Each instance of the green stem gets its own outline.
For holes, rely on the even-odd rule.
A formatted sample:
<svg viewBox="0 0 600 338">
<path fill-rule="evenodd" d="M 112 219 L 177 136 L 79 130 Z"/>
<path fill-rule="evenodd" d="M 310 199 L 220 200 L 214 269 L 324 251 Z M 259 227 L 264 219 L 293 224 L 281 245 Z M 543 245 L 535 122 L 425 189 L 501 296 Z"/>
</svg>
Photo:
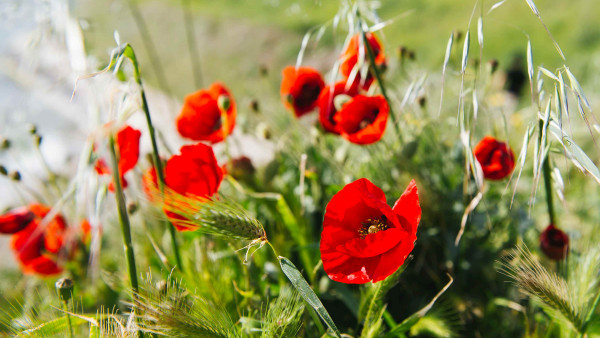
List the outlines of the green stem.
<svg viewBox="0 0 600 338">
<path fill-rule="evenodd" d="M 184 23 L 186 34 L 187 43 L 188 45 L 193 73 L 194 83 L 197 88 L 201 88 L 202 84 L 201 69 L 198 61 L 199 59 L 198 50 L 195 37 L 194 30 L 193 22 L 191 14 L 192 12 L 190 6 L 189 0 L 182 0 L 182 6 L 184 18 Z"/>
<path fill-rule="evenodd" d="M 366 31 L 363 29 L 362 20 L 359 13 L 357 11 L 358 23 L 367 52 L 370 65 L 370 70 L 374 75 L 379 85 L 381 92 L 385 99 L 388 104 L 389 109 L 389 113 L 392 119 L 392 124 L 393 124 L 399 141 L 403 145 L 403 138 L 399 126 L 396 114 L 394 112 L 392 103 L 387 94 L 386 88 L 383 81 L 379 70 L 375 62 L 375 56 L 370 44 L 367 39 Z"/>
<path fill-rule="evenodd" d="M 138 284 L 134 253 L 132 244 L 131 235 L 130 224 L 127 212 L 126 202 L 121 183 L 120 175 L 115 147 L 115 141 L 112 133 L 109 137 L 109 148 L 112 162 L 113 180 L 115 188 L 115 196 L 118 208 L 118 214 L 122 232 L 125 255 L 126 255 L 131 287 L 135 296 L 138 291 Z"/>
<path fill-rule="evenodd" d="M 134 70 L 134 78 L 140 88 L 140 94 L 142 102 L 142 106 L 146 119 L 152 146 L 152 155 L 154 167 L 158 178 L 158 183 L 161 193 L 164 193 L 165 179 L 156 139 L 156 132 L 152 122 L 151 116 L 148 105 L 136 56 L 131 46 L 127 45 L 123 52 L 132 62 Z M 169 221 L 167 226 L 171 240 L 177 266 L 180 271 L 184 271 L 176 236 L 176 230 L 172 224 Z"/>
<path fill-rule="evenodd" d="M 68 301 L 65 301 L 61 304 L 64 305 L 64 310 L 66 314 L 67 322 L 69 329 L 69 338 L 73 338 L 73 330 L 69 312 L 68 305 Z"/>
<path fill-rule="evenodd" d="M 556 226 L 556 222 L 555 211 L 553 205 L 551 174 L 551 169 L 549 161 L 549 151 L 543 160 L 543 169 L 542 167 L 543 172 L 544 180 L 546 195 L 546 200 L 547 204 L 550 223 Z M 542 130 L 544 122 L 541 118 L 539 122 L 540 130 L 540 137 L 541 139 Z M 541 145 L 542 151 L 546 145 Z"/>
</svg>

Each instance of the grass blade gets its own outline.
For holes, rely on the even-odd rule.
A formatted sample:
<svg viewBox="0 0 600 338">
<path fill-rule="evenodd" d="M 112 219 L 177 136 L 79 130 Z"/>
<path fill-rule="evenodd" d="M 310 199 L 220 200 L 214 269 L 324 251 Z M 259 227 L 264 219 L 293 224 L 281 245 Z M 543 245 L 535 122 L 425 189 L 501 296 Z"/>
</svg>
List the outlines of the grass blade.
<svg viewBox="0 0 600 338">
<path fill-rule="evenodd" d="M 330 329 L 332 330 L 336 337 L 341 338 L 341 334 L 322 303 L 304 278 L 300 272 L 290 260 L 280 255 L 278 258 L 283 271 L 290 281 L 305 301 L 316 311 Z"/>
</svg>

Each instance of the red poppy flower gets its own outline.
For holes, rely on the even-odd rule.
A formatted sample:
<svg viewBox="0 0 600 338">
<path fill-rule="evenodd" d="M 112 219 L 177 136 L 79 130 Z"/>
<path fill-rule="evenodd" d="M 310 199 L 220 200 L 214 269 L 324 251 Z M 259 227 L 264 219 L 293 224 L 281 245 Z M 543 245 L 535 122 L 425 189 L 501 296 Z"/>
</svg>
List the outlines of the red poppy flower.
<svg viewBox="0 0 600 338">
<path fill-rule="evenodd" d="M 124 175 L 130 170 L 134 168 L 137 163 L 139 156 L 139 141 L 141 136 L 141 132 L 129 126 L 125 126 L 116 133 L 116 150 L 119 156 L 118 167 L 121 180 L 121 184 L 124 189 L 128 186 L 127 182 L 124 178 Z M 95 167 L 96 172 L 100 175 L 109 175 L 112 173 L 110 168 L 103 158 L 97 160 Z M 112 179 L 109 185 L 109 191 L 114 191 L 114 184 Z"/>
<path fill-rule="evenodd" d="M 481 166 L 483 171 L 484 177 L 491 180 L 500 180 L 510 175 L 514 168 L 515 164 L 513 152 L 507 144 L 499 141 L 492 137 L 486 136 L 478 143 L 474 149 L 474 154 Z"/>
<path fill-rule="evenodd" d="M 358 90 L 357 86 L 353 84 L 347 85 L 346 81 L 339 81 L 333 87 L 333 91 L 331 86 L 326 86 L 322 91 L 318 99 L 319 115 L 319 120 L 326 131 L 337 134 L 340 134 L 340 129 L 335 120 L 335 117 L 338 112 L 335 106 L 335 98 L 339 95 L 343 95 L 354 96 L 358 94 Z"/>
<path fill-rule="evenodd" d="M 289 109 L 293 110 L 296 116 L 299 117 L 309 112 L 315 108 L 320 94 L 325 85 L 321 74 L 312 68 L 308 67 L 303 67 L 297 68 L 289 66 L 282 71 L 283 77 L 280 91 L 284 105 Z"/>
<path fill-rule="evenodd" d="M 339 112 L 334 116 L 334 120 L 336 121 L 342 136 L 351 142 L 358 144 L 368 144 L 373 143 L 381 139 L 385 130 L 389 113 L 389 107 L 384 97 L 380 95 L 370 97 L 362 95 L 356 95 L 352 100 L 345 104 Z"/>
<path fill-rule="evenodd" d="M 417 229 L 421 216 L 417 187 L 413 179 L 392 209 L 387 203 L 383 191 L 368 180 L 363 178 L 347 185 L 334 196 L 326 207 L 321 238 L 320 247 L 324 270 L 332 280 L 345 283 L 358 284 L 381 281 L 394 272 L 401 266 L 414 247 Z"/>
<path fill-rule="evenodd" d="M 367 65 L 369 62 L 369 57 L 368 52 L 364 45 L 364 42 L 361 42 L 360 34 L 356 34 L 352 38 L 342 56 L 342 61 L 340 67 L 340 72 L 347 80 L 351 74 L 352 71 L 356 66 L 361 55 L 364 57 L 364 61 Z M 383 46 L 377 37 L 374 33 L 366 33 L 367 40 L 375 57 L 375 63 L 378 68 L 384 68 L 386 65 L 386 59 Z M 363 83 L 362 87 L 368 89 L 373 81 L 372 74 L 368 73 L 367 77 Z M 361 81 L 359 72 L 357 72 L 355 82 L 357 83 Z"/>
<path fill-rule="evenodd" d="M 23 273 L 35 273 L 47 276 L 56 274 L 61 272 L 62 268 L 58 263 L 58 255 L 63 246 L 66 229 L 66 223 L 64 219 L 61 215 L 57 215 L 46 224 L 44 228 L 40 227 L 42 220 L 49 213 L 50 208 L 37 204 L 31 204 L 29 209 L 35 216 L 25 229 L 13 235 L 11 246 L 22 267 Z"/>
<path fill-rule="evenodd" d="M 213 151 L 211 147 L 201 143 L 194 145 L 183 146 L 180 150 L 181 155 L 173 155 L 167 162 L 165 170 L 165 182 L 167 186 L 176 192 L 183 195 L 193 195 L 199 197 L 209 197 L 215 194 L 218 190 L 223 178 L 223 173 L 221 168 L 218 164 Z M 174 214 L 168 213 L 173 223 L 180 231 L 191 230 L 187 225 L 177 222 L 176 219 L 182 219 Z"/>
<path fill-rule="evenodd" d="M 227 135 L 231 134 L 235 126 L 236 114 L 236 107 L 234 99 L 226 87 L 220 83 L 215 83 L 210 86 L 208 90 L 200 90 L 190 95 L 186 96 L 182 110 L 176 121 L 178 131 L 181 136 L 197 141 L 208 141 L 212 143 L 216 143 L 222 141 Z"/>
<path fill-rule="evenodd" d="M 35 215 L 26 207 L 21 207 L 12 210 L 0 216 L 0 233 L 5 234 L 13 234 L 22 230 L 34 219 Z"/>
<path fill-rule="evenodd" d="M 553 225 L 554 224 L 550 224 L 540 235 L 540 245 L 542 250 L 550 259 L 558 261 L 564 259 L 567 255 L 569 247 L 569 238 L 567 234 Z"/>
</svg>

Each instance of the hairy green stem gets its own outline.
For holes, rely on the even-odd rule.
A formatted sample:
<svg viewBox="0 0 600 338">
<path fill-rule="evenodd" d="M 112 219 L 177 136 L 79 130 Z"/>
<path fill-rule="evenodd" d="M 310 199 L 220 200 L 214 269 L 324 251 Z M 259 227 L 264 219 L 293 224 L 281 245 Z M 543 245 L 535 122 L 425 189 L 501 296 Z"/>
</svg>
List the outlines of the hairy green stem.
<svg viewBox="0 0 600 338">
<path fill-rule="evenodd" d="M 591 321 L 592 318 L 600 302 L 600 291 L 598 291 L 590 309 L 585 319 L 581 329 L 581 337 L 584 337 L 587 330 L 588 325 Z"/>
<path fill-rule="evenodd" d="M 385 99 L 388 105 L 389 109 L 389 113 L 392 119 L 392 124 L 393 124 L 399 141 L 403 145 L 403 137 L 399 128 L 398 120 L 393 108 L 393 105 L 387 94 L 386 88 L 381 76 L 380 72 L 375 62 L 375 56 L 371 46 L 367 39 L 366 31 L 363 29 L 362 20 L 359 13 L 357 11 L 358 23 L 362 35 L 364 47 L 366 48 L 370 65 L 370 70 L 374 75 L 381 90 L 381 92 Z"/>
<path fill-rule="evenodd" d="M 126 257 L 131 287 L 135 296 L 138 291 L 138 284 L 134 253 L 132 244 L 131 235 L 130 224 L 127 212 L 125 197 L 123 192 L 118 164 L 117 156 L 115 148 L 115 140 L 112 132 L 109 138 L 109 148 L 112 162 L 113 180 L 115 188 L 115 196 L 118 208 L 117 209 L 122 232 L 124 249 Z"/>
<path fill-rule="evenodd" d="M 152 147 L 152 155 L 154 167 L 157 174 L 158 184 L 162 194 L 164 191 L 165 179 L 156 139 L 156 132 L 152 122 L 151 116 L 146 97 L 136 56 L 131 46 L 127 46 L 124 52 L 126 56 L 130 59 L 134 67 L 134 77 L 136 82 L 140 88 L 140 93 L 142 104 L 142 108 L 145 115 L 150 136 Z M 176 236 L 176 231 L 173 225 L 168 221 L 168 226 L 167 227 L 170 235 L 177 266 L 180 271 L 184 271 Z"/>
<path fill-rule="evenodd" d="M 64 305 L 64 310 L 66 314 L 67 322 L 69 329 L 69 338 L 74 338 L 72 325 L 68 307 L 68 301 L 65 300 L 60 304 Z"/>
</svg>

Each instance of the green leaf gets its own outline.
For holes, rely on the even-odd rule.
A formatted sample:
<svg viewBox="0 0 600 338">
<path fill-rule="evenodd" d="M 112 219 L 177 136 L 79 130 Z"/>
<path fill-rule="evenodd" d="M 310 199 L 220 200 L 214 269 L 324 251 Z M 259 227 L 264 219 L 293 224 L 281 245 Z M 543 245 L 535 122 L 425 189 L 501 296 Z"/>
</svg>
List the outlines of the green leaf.
<svg viewBox="0 0 600 338">
<path fill-rule="evenodd" d="M 282 269 L 285 274 L 304 300 L 314 309 L 327 325 L 334 333 L 336 337 L 341 338 L 341 334 L 325 308 L 317 296 L 296 267 L 290 260 L 280 255 L 278 258 Z"/>
</svg>

